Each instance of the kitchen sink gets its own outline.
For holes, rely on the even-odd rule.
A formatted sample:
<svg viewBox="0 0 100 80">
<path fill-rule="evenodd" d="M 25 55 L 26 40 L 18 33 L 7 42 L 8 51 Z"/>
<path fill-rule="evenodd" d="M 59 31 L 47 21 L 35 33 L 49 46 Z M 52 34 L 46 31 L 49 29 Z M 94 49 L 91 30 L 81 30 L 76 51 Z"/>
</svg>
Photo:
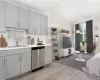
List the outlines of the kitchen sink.
<svg viewBox="0 0 100 80">
<path fill-rule="evenodd" d="M 28 47 L 25 45 L 20 45 L 16 46 L 8 46 L 8 48 L 20 47 Z"/>
</svg>

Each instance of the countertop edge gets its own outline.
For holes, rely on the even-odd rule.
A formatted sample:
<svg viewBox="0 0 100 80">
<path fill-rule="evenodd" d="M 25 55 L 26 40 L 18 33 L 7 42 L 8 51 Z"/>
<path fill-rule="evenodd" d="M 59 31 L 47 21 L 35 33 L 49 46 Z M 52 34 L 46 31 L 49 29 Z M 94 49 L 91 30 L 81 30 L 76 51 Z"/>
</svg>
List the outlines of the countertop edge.
<svg viewBox="0 0 100 80">
<path fill-rule="evenodd" d="M 30 48 L 35 47 L 48 46 L 52 46 L 52 44 L 46 44 L 42 45 L 27 45 L 24 47 L 15 47 L 7 48 L 9 47 L 5 48 L 0 48 L 0 51 L 8 50 L 17 49 Z"/>
</svg>

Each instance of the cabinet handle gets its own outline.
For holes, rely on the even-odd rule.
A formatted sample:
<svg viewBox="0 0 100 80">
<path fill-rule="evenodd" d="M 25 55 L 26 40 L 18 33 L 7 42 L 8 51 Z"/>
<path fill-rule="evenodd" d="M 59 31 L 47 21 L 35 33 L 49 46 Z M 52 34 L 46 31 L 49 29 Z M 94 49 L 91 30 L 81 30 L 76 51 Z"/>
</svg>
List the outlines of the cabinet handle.
<svg viewBox="0 0 100 80">
<path fill-rule="evenodd" d="M 4 59 L 4 67 L 5 65 L 5 57 Z"/>
<path fill-rule="evenodd" d="M 21 56 L 21 62 L 22 60 L 22 54 Z"/>
<path fill-rule="evenodd" d="M 39 49 L 38 51 L 38 67 L 39 65 Z"/>
</svg>

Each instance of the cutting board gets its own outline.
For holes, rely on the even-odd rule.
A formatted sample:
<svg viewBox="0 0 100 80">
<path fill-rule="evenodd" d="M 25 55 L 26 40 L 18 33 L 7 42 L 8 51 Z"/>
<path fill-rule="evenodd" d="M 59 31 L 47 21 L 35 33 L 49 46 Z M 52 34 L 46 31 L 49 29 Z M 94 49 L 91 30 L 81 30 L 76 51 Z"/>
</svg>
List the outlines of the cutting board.
<svg viewBox="0 0 100 80">
<path fill-rule="evenodd" d="M 4 39 L 3 35 L 1 35 L 0 40 L 0 48 L 8 47 L 7 46 L 7 42 L 5 38 Z"/>
</svg>

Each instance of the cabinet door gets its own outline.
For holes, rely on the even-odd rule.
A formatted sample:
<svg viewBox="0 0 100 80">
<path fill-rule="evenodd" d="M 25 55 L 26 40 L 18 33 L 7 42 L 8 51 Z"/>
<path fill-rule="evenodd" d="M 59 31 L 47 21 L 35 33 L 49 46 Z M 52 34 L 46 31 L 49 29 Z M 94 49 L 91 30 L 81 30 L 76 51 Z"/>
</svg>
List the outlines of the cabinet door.
<svg viewBox="0 0 100 80">
<path fill-rule="evenodd" d="M 39 67 L 41 67 L 45 65 L 45 49 L 39 49 Z"/>
<path fill-rule="evenodd" d="M 41 27 L 41 34 L 43 35 L 47 35 L 48 33 L 48 17 L 44 15 L 41 15 L 41 21 L 40 19 L 41 25 L 40 29 Z"/>
<path fill-rule="evenodd" d="M 48 16 L 44 16 L 44 22 L 45 22 L 44 24 L 45 28 L 44 26 L 45 35 L 48 35 Z"/>
<path fill-rule="evenodd" d="M 26 72 L 31 71 L 31 53 L 24 53 L 26 54 L 21 54 L 21 74 Z"/>
<path fill-rule="evenodd" d="M 6 31 L 5 28 L 5 2 L 4 1 L 0 1 L 0 32 L 2 32 Z"/>
<path fill-rule="evenodd" d="M 36 34 L 40 34 L 40 14 L 36 13 L 37 12 L 30 11 L 29 18 L 29 33 L 36 35 Z"/>
<path fill-rule="evenodd" d="M 41 34 L 40 29 L 40 14 L 38 13 L 36 13 L 36 17 L 35 22 L 36 28 L 35 26 L 36 32 L 35 33 L 36 35 L 40 35 Z"/>
<path fill-rule="evenodd" d="M 52 54 L 52 46 L 46 46 L 45 49 L 45 65 L 52 63 L 52 58 L 53 60 L 52 56 L 53 52 Z"/>
<path fill-rule="evenodd" d="M 7 56 L 7 79 L 14 77 L 20 74 L 20 55 L 10 55 L 12 56 Z"/>
<path fill-rule="evenodd" d="M 34 30 L 35 32 L 34 27 L 34 21 L 33 17 L 34 19 L 33 12 L 34 11 L 29 11 L 29 32 L 27 33 L 34 34 Z"/>
<path fill-rule="evenodd" d="M 9 3 L 7 1 L 6 6 L 6 26 L 8 27 L 12 27 L 17 28 L 18 26 L 18 6 L 14 5 L 15 4 Z"/>
<path fill-rule="evenodd" d="M 6 57 L 0 57 L 0 80 L 6 80 Z"/>
<path fill-rule="evenodd" d="M 24 8 L 20 7 L 19 8 L 19 20 L 20 28 L 24 29 L 28 29 L 29 19 L 29 17 L 28 10 Z"/>
</svg>

